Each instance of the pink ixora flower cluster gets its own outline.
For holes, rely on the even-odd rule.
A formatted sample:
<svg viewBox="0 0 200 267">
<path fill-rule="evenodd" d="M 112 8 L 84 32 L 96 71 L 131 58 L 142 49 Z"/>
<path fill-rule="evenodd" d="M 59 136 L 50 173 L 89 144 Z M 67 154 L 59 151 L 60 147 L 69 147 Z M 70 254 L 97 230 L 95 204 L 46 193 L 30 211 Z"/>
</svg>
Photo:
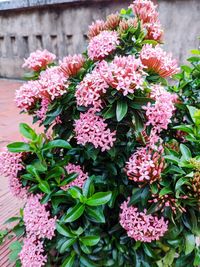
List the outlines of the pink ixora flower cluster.
<svg viewBox="0 0 200 267">
<path fill-rule="evenodd" d="M 147 44 L 145 45 L 144 45 L 140 53 L 140 58 L 142 62 L 143 65 L 150 71 L 152 71 L 160 75 L 161 77 L 166 78 L 178 73 L 179 71 L 178 64 L 177 66 L 177 62 L 174 58 L 173 60 L 171 54 L 167 54 L 160 46 L 161 45 L 156 45 L 154 48 L 151 44 Z"/>
<path fill-rule="evenodd" d="M 66 76 L 66 77 L 75 76 L 80 70 L 83 67 L 85 60 L 83 56 L 84 55 L 79 54 L 77 55 L 70 56 L 72 55 L 70 55 L 62 59 L 64 60 L 60 61 L 59 60 L 60 67 L 62 71 L 63 71 Z"/>
<path fill-rule="evenodd" d="M 66 170 L 68 174 L 76 173 L 78 175 L 77 178 L 68 184 L 62 187 L 61 188 L 61 189 L 66 190 L 73 186 L 76 186 L 82 188 L 84 184 L 88 177 L 88 173 L 84 173 L 81 167 L 81 166 L 69 163 L 66 167 Z"/>
<path fill-rule="evenodd" d="M 7 149 L 4 150 L 6 151 L 1 152 L 0 155 L 0 171 L 1 175 L 8 177 L 9 181 L 9 187 L 11 192 L 15 197 L 22 198 L 22 199 L 27 197 L 28 191 L 29 190 L 25 187 L 23 187 L 19 177 L 19 172 L 23 170 L 24 168 L 22 160 L 22 153 L 11 153 L 7 151 Z"/>
<path fill-rule="evenodd" d="M 23 267 L 27 267 L 32 266 L 37 267 L 45 265 L 47 258 L 44 254 L 43 241 L 41 240 L 45 238 L 50 239 L 55 235 L 56 223 L 56 217 L 52 218 L 51 217 L 50 213 L 47 209 L 49 204 L 41 204 L 40 201 L 42 199 L 42 195 L 31 195 L 27 200 L 24 210 L 24 222 L 26 230 L 26 234 L 27 236 L 24 240 L 24 244 L 22 250 L 19 255 Z"/>
<path fill-rule="evenodd" d="M 92 106 L 97 107 L 101 106 L 101 95 L 105 93 L 109 86 L 106 82 L 101 76 L 97 66 L 91 73 L 88 73 L 78 85 L 76 89 L 76 93 L 75 94 L 77 102 L 78 105 L 87 107 Z"/>
<path fill-rule="evenodd" d="M 146 75 L 144 71 L 143 70 L 144 66 L 142 64 L 140 59 L 136 59 L 135 56 L 130 55 L 128 56 L 115 56 L 114 60 L 110 63 L 103 61 L 99 64 L 100 73 L 107 83 L 114 88 L 123 93 L 123 95 L 127 95 L 129 93 L 134 93 L 135 89 L 142 89 L 144 80 L 144 78 Z"/>
<path fill-rule="evenodd" d="M 164 162 L 164 158 L 162 156 L 163 152 L 163 147 L 161 146 L 156 150 L 158 151 L 153 151 L 152 149 L 147 146 L 148 147 L 142 147 L 137 149 L 137 150 L 130 158 L 126 165 L 125 170 L 127 175 L 130 180 L 141 183 L 147 183 L 151 184 L 155 182 L 156 181 L 160 180 L 161 176 L 161 174 L 165 166 Z"/>
<path fill-rule="evenodd" d="M 134 13 L 136 14 L 138 18 L 142 23 L 142 27 L 146 29 L 147 30 L 146 39 L 152 39 L 158 41 L 162 41 L 163 37 L 163 30 L 162 30 L 160 21 L 158 17 L 158 12 L 156 11 L 157 7 L 152 1 L 148 0 L 135 0 L 131 6 L 130 4 L 130 8 L 132 8 Z"/>
<path fill-rule="evenodd" d="M 157 84 L 152 87 L 151 98 L 155 99 L 155 103 L 153 104 L 149 102 L 147 105 L 142 108 L 146 111 L 147 122 L 146 125 L 152 125 L 154 130 L 158 133 L 160 133 L 163 129 L 167 129 L 168 125 L 171 121 L 171 118 L 175 109 L 174 103 L 177 101 L 177 96 L 166 91 L 162 86 Z"/>
<path fill-rule="evenodd" d="M 38 50 L 34 52 L 33 51 L 27 59 L 25 59 L 25 63 L 23 65 L 24 69 L 26 67 L 35 71 L 40 71 L 42 69 L 46 68 L 49 64 L 53 63 L 53 62 L 56 58 L 56 56 L 45 49 L 45 50 L 42 51 Z"/>
<path fill-rule="evenodd" d="M 137 207 L 132 206 L 128 207 L 129 200 L 128 198 L 128 200 L 123 203 L 122 202 L 121 209 L 122 211 L 120 215 L 120 223 L 123 228 L 127 231 L 127 235 L 137 241 L 146 242 L 151 242 L 157 240 L 158 240 L 165 234 L 168 229 L 168 222 L 164 220 L 164 217 L 161 217 L 160 219 L 156 216 L 151 215 L 147 215 L 145 209 L 143 212 L 139 212 Z"/>
<path fill-rule="evenodd" d="M 106 57 L 116 49 L 117 45 L 119 45 L 119 41 L 118 39 L 119 37 L 117 32 L 115 31 L 102 31 L 96 36 L 91 39 L 88 46 L 88 55 L 90 59 L 95 60 L 100 60 L 105 58 Z"/>
<path fill-rule="evenodd" d="M 96 109 L 91 108 L 85 113 L 81 113 L 80 115 L 80 119 L 75 121 L 75 133 L 78 145 L 79 144 L 85 145 L 87 143 L 91 143 L 93 144 L 95 148 L 101 148 L 102 152 L 110 149 L 113 145 L 116 139 L 115 135 L 116 133 L 115 131 L 111 132 L 104 120 L 104 119 L 99 116 L 94 113 L 96 113 Z"/>
</svg>

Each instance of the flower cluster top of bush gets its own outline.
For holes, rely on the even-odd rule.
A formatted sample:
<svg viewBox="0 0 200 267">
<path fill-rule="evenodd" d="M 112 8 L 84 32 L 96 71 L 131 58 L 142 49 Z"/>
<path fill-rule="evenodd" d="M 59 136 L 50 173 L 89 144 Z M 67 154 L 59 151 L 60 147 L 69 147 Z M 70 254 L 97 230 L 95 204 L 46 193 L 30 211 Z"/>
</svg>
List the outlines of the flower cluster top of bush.
<svg viewBox="0 0 200 267">
<path fill-rule="evenodd" d="M 8 177 L 11 191 L 15 196 L 27 200 L 20 217 L 11 218 L 8 222 L 18 221 L 12 232 L 23 237 L 23 244 L 18 241 L 11 246 L 11 257 L 17 266 L 28 267 L 50 266 L 75 267 L 115 266 L 130 267 L 168 267 L 199 266 L 200 260 L 198 219 L 200 188 L 200 146 L 199 75 L 199 51 L 192 51 L 197 55 L 190 59 L 194 68 L 184 66 L 181 74 L 176 60 L 162 49 L 163 32 L 155 5 L 150 0 L 135 0 L 128 9 L 108 16 L 106 21 L 98 20 L 89 26 L 88 35 L 89 43 L 86 53 L 66 57 L 56 63 L 56 56 L 46 50 L 33 52 L 23 65 L 32 71 L 24 76 L 28 81 L 17 90 L 15 100 L 19 110 L 33 116 L 33 121 L 44 127 L 44 133 L 38 134 L 26 124 L 20 124 L 20 132 L 27 141 L 9 144 L 0 156 L 0 172 Z M 173 77 L 180 80 L 178 85 L 168 86 L 168 80 Z"/>
</svg>

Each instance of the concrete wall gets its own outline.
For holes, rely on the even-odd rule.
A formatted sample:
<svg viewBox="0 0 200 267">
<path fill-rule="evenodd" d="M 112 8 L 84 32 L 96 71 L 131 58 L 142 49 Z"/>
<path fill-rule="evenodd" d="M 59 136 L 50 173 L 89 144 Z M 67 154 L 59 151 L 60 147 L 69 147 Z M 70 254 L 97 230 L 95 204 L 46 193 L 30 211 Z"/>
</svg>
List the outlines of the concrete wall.
<svg viewBox="0 0 200 267">
<path fill-rule="evenodd" d="M 33 2 L 43 2 L 40 0 L 30 0 L 26 2 L 33 5 L 28 8 L 23 8 L 26 6 L 16 6 L 14 10 L 4 6 L 0 12 L 0 77 L 10 77 L 14 78 L 19 77 L 23 74 L 23 70 L 19 67 L 23 64 L 23 58 L 28 56 L 33 50 L 46 48 L 56 54 L 61 58 L 69 53 L 75 53 L 82 52 L 87 46 L 86 34 L 88 26 L 94 20 L 98 18 L 103 18 L 111 12 L 127 6 L 132 1 L 124 0 L 109 0 L 105 1 L 99 0 L 86 0 L 76 1 L 72 0 L 60 1 L 57 0 L 60 4 L 55 5 L 55 0 L 46 0 L 45 6 L 35 7 Z M 166 50 L 173 51 L 174 55 L 183 63 L 186 58 L 188 50 L 198 47 L 200 41 L 196 38 L 200 35 L 200 0 L 158 0 L 159 4 L 160 18 L 165 29 Z M 21 1 L 24 3 L 27 1 Z M 16 0 L 15 3 L 19 2 Z"/>
</svg>

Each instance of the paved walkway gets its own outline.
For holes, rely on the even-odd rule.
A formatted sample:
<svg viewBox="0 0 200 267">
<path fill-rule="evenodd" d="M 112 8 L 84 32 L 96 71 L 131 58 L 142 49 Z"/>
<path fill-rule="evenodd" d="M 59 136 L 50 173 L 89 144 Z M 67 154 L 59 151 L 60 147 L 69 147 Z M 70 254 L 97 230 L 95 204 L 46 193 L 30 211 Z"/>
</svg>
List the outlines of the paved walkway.
<svg viewBox="0 0 200 267">
<path fill-rule="evenodd" d="M 19 114 L 19 110 L 16 107 L 14 101 L 15 90 L 22 84 L 21 82 L 9 80 L 0 80 L 0 150 L 10 142 L 15 141 L 20 141 L 21 139 L 19 133 L 18 126 L 20 122 L 25 122 L 31 124 L 31 117 L 25 115 Z M 13 197 L 9 192 L 8 188 L 7 179 L 0 175 L 0 229 L 2 229 L 2 223 L 10 217 L 17 215 L 19 211 L 20 206 L 22 206 L 22 202 Z M 8 240 L 4 245 L 0 246 L 0 267 L 11 267 L 14 265 L 9 262 L 8 257 L 9 251 L 8 247 L 12 240 Z"/>
</svg>

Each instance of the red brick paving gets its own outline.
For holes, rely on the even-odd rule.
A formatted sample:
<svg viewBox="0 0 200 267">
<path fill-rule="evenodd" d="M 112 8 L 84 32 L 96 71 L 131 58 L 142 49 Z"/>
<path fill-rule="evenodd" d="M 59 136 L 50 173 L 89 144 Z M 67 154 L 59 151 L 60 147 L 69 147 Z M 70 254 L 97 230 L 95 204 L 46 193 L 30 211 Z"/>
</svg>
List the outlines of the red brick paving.
<svg viewBox="0 0 200 267">
<path fill-rule="evenodd" d="M 31 117 L 25 115 L 19 114 L 19 110 L 16 107 L 14 100 L 15 91 L 22 83 L 18 81 L 6 80 L 0 80 L 0 150 L 10 142 L 15 141 L 20 141 L 21 139 L 18 129 L 19 122 L 25 122 L 31 124 Z M 22 202 L 13 197 L 9 192 L 8 187 L 7 180 L 5 177 L 1 177 L 0 173 L 0 182 L 1 180 L 0 187 L 0 229 L 4 228 L 3 224 L 8 218 L 18 214 L 20 206 L 22 206 Z M 13 266 L 8 259 L 9 250 L 8 248 L 11 241 L 9 239 L 4 245 L 0 246 L 0 267 L 9 267 Z"/>
</svg>

